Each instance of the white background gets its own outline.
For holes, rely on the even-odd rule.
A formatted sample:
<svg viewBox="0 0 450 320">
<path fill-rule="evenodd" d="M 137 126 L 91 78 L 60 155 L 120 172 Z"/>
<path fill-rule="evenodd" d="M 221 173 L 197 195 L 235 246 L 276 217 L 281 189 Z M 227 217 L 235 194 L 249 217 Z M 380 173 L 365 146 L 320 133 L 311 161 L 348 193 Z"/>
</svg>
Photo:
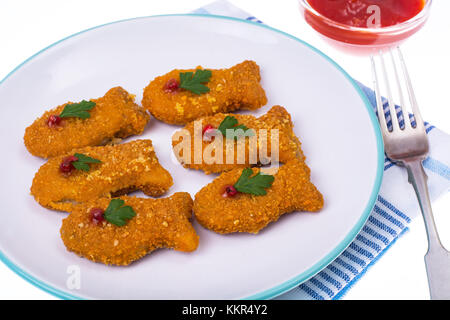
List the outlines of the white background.
<svg viewBox="0 0 450 320">
<path fill-rule="evenodd" d="M 30 56 L 50 44 L 76 32 L 104 23 L 133 17 L 173 13 L 186 13 L 212 1 L 206 0 L 147 0 L 143 1 L 91 0 L 66 1 L 48 0 L 31 1 L 16 0 L 0 0 L 0 79 L 4 78 L 10 71 Z M 450 66 L 449 58 L 450 46 L 448 35 L 450 31 L 450 1 L 434 0 L 430 18 L 424 28 L 405 43 L 403 49 L 424 119 L 446 132 L 450 133 L 450 103 L 448 98 Z M 416 217 L 410 225 L 410 231 L 398 240 L 392 247 L 355 285 L 343 299 L 429 299 L 423 256 L 427 250 L 426 237 L 422 220 Z M 356 79 L 366 84 L 371 85 L 371 74 L 369 62 L 366 58 L 348 56 L 333 49 L 326 43 L 302 20 L 296 0 L 229 0 L 271 26 L 292 34 L 308 42 L 324 52 L 336 61 Z M 56 299 L 50 295 L 34 287 L 11 271 L 4 265 L 0 263 L 0 299 Z M 448 194 L 433 204 L 436 219 L 442 242 L 450 249 L 450 198 Z"/>
</svg>

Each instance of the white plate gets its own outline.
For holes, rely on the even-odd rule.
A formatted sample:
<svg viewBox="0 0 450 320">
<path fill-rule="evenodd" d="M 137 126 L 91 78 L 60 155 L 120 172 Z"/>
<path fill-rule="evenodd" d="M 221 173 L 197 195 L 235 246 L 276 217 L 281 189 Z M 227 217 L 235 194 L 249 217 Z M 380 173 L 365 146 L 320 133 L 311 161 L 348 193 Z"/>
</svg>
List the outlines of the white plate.
<svg viewBox="0 0 450 320">
<path fill-rule="evenodd" d="M 383 147 L 375 117 L 368 102 L 358 87 L 342 69 L 319 51 L 291 36 L 267 27 L 231 18 L 196 15 L 175 15 L 133 19 L 100 26 L 64 39 L 33 56 L 8 75 L 0 84 L 1 116 L 2 120 L 0 145 L 3 155 L 0 159 L 1 184 L 0 258 L 16 272 L 34 284 L 61 298 L 212 299 L 271 298 L 308 279 L 323 268 L 348 246 L 368 217 L 379 189 L 382 175 Z M 141 101 L 143 89 L 155 76 L 163 74 L 174 68 L 186 68 L 200 65 L 210 68 L 229 67 L 246 59 L 252 59 L 260 65 L 263 85 L 268 95 L 269 103 L 253 114 L 262 115 L 274 104 L 284 105 L 291 114 L 312 174 L 312 181 L 324 195 L 325 207 L 320 213 L 294 213 L 286 215 L 257 235 L 241 234 L 219 235 L 194 225 L 200 237 L 200 245 L 194 253 L 160 250 L 127 267 L 112 267 L 94 263 L 65 250 L 58 232 L 65 214 L 41 208 L 28 193 L 34 174 L 44 161 L 29 154 L 23 144 L 24 129 L 46 110 L 69 100 L 74 101 L 101 96 L 111 87 L 121 85 Z M 175 183 L 169 192 L 188 191 L 192 196 L 215 177 L 191 170 L 186 170 L 173 159 L 169 139 L 177 127 L 164 124 L 153 118 L 141 138 L 152 138 L 161 163 L 172 173 Z M 74 287 L 73 277 L 79 269 L 80 287 Z"/>
</svg>

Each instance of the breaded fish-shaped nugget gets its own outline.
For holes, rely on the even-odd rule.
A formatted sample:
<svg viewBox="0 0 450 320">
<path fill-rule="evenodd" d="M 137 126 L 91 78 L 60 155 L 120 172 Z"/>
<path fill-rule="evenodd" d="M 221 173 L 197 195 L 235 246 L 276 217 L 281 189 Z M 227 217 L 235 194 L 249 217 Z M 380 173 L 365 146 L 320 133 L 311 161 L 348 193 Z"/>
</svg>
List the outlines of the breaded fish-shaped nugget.
<svg viewBox="0 0 450 320">
<path fill-rule="evenodd" d="M 195 72 L 196 69 L 182 70 L 176 69 L 162 76 L 156 77 L 144 90 L 142 104 L 154 117 L 166 123 L 173 124 L 182 125 L 201 117 L 212 115 L 222 112 L 229 112 L 241 109 L 255 110 L 266 104 L 267 100 L 264 89 L 260 86 L 260 75 L 259 66 L 253 61 L 247 60 L 228 69 L 207 69 L 212 71 L 212 76 L 206 84 L 210 91 L 199 95 L 184 89 L 179 88 L 180 72 Z M 197 69 L 204 69 L 201 67 L 197 67 Z"/>
<path fill-rule="evenodd" d="M 37 202 L 47 208 L 66 211 L 70 211 L 75 204 L 97 198 L 121 195 L 132 191 L 139 190 L 150 196 L 159 196 L 165 193 L 173 183 L 171 175 L 158 162 L 151 140 L 136 140 L 127 143 L 111 146 L 88 147 L 75 150 L 68 155 L 57 156 L 50 159 L 41 167 L 35 175 L 31 188 L 31 193 Z M 68 174 L 61 172 L 61 165 L 67 157 L 79 153 L 101 161 L 101 163 L 91 163 L 89 171 L 73 170 Z"/>
<path fill-rule="evenodd" d="M 278 130 L 278 140 L 273 140 L 278 146 L 278 158 L 279 162 L 283 163 L 296 158 L 304 161 L 304 156 L 302 151 L 300 142 L 293 132 L 293 124 L 290 115 L 284 107 L 276 105 L 272 107 L 267 113 L 258 118 L 251 115 L 231 114 L 217 114 L 213 116 L 197 119 L 202 122 L 198 127 L 201 131 L 197 133 L 201 136 L 203 131 L 207 128 L 217 129 L 225 118 L 231 116 L 237 119 L 238 125 L 243 125 L 253 130 L 255 134 L 252 138 L 256 138 L 256 144 L 251 144 L 249 138 L 245 138 L 245 152 L 244 156 L 238 147 L 238 140 L 232 138 L 222 139 L 223 151 L 222 159 L 206 159 L 206 161 L 204 156 L 208 157 L 211 153 L 207 151 L 208 146 L 214 143 L 214 139 L 200 138 L 202 148 L 200 153 L 201 157 L 200 161 L 196 161 L 195 154 L 197 148 L 194 142 L 195 136 L 194 132 L 195 122 L 188 123 L 182 130 L 188 131 L 178 131 L 173 135 L 172 142 L 175 155 L 180 163 L 186 168 L 202 170 L 207 174 L 224 172 L 237 168 L 242 168 L 263 163 L 268 164 L 272 156 L 272 130 Z M 184 155 L 184 150 L 181 144 L 186 137 L 187 132 L 191 138 L 190 145 L 190 157 Z M 234 151 L 234 160 L 230 156 L 231 161 L 227 161 L 227 153 L 229 150 Z M 266 155 L 260 152 L 260 145 L 266 143 Z M 232 143 L 233 149 L 227 148 L 227 140 Z M 251 153 L 255 156 L 253 158 L 249 157 Z M 238 156 L 242 156 L 242 160 L 238 160 Z M 265 128 L 265 132 L 260 130 Z"/>
<path fill-rule="evenodd" d="M 31 154 L 44 158 L 47 158 L 66 153 L 74 149 L 89 146 L 95 146 L 105 144 L 117 138 L 124 138 L 133 135 L 142 134 L 146 125 L 149 121 L 150 117 L 143 108 L 134 103 L 134 95 L 130 94 L 121 87 L 116 87 L 109 90 L 102 98 L 89 100 L 95 102 L 95 106 L 89 111 L 90 117 L 85 119 L 78 117 L 67 117 L 59 118 L 59 116 L 64 109 L 70 102 L 59 106 L 51 110 L 46 112 L 30 126 L 26 128 L 24 139 L 25 146 Z M 52 122 L 52 117 L 55 122 Z"/>
<path fill-rule="evenodd" d="M 237 169 L 223 173 L 211 183 L 204 187 L 195 195 L 194 206 L 194 213 L 198 222 L 207 229 L 223 234 L 237 232 L 257 233 L 270 223 L 276 221 L 283 214 L 295 211 L 309 211 L 314 212 L 320 210 L 323 206 L 323 196 L 310 181 L 310 171 L 304 162 L 297 159 L 288 162 L 279 168 L 270 187 L 266 189 L 267 195 L 256 195 L 245 193 L 238 193 L 231 197 L 223 197 L 226 186 L 234 185 L 238 180 L 243 170 Z M 252 173 L 256 174 L 260 169 L 254 168 Z"/>
<path fill-rule="evenodd" d="M 192 199 L 188 193 L 181 192 L 167 198 L 157 199 L 146 199 L 126 196 L 120 197 L 126 206 L 130 206 L 137 214 L 121 227 L 104 220 L 100 222 L 92 218 L 92 209 L 106 210 L 111 200 L 107 198 L 99 198 L 74 207 L 70 212 L 69 216 L 63 220 L 62 226 L 60 231 L 61 237 L 68 250 L 95 262 L 99 262 L 109 265 L 127 265 L 136 260 L 159 248 L 171 248 L 179 251 L 190 252 L 196 250 L 199 242 L 199 238 L 189 220 L 192 214 Z"/>
</svg>

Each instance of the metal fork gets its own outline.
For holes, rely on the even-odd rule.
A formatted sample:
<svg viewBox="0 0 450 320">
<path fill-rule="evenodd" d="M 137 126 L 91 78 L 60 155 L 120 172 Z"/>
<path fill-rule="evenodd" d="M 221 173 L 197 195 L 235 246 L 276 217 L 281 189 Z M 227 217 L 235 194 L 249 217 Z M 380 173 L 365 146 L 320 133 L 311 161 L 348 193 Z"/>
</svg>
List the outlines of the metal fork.
<svg viewBox="0 0 450 320">
<path fill-rule="evenodd" d="M 450 299 L 450 254 L 443 246 L 440 241 L 434 220 L 427 185 L 427 176 L 421 163 L 427 156 L 429 149 L 429 144 L 425 128 L 418 106 L 411 82 L 400 48 L 396 47 L 395 51 L 401 66 L 404 82 L 402 87 L 395 57 L 393 51 L 389 49 L 389 55 L 392 61 L 394 77 L 397 87 L 399 100 L 405 126 L 401 128 L 395 106 L 383 53 L 379 52 L 378 59 L 386 90 L 386 96 L 393 129 L 389 130 L 385 116 L 378 78 L 376 57 L 371 57 L 374 85 L 376 93 L 378 118 L 382 132 L 386 155 L 394 162 L 405 167 L 408 173 L 408 181 L 414 188 L 424 220 L 428 241 L 428 250 L 425 256 L 425 262 L 431 299 Z M 404 86 L 409 96 L 409 101 L 416 125 L 412 125 L 410 121 L 403 96 Z"/>
</svg>

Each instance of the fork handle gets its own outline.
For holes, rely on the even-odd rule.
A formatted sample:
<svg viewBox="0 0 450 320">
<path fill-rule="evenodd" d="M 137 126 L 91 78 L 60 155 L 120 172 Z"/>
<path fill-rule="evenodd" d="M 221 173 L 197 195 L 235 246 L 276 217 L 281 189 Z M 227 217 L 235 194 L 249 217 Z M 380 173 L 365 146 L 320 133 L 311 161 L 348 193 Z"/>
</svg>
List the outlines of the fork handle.
<svg viewBox="0 0 450 320">
<path fill-rule="evenodd" d="M 423 216 L 428 238 L 428 250 L 425 256 L 425 262 L 430 293 L 431 300 L 441 299 L 450 300 L 450 253 L 441 244 L 435 224 L 433 216 L 428 192 L 427 181 L 427 176 L 422 165 L 422 159 L 417 159 L 404 162 L 405 167 L 407 168 L 409 181 L 413 186 L 416 193 Z"/>
<path fill-rule="evenodd" d="M 408 173 L 408 180 L 414 189 L 422 212 L 428 239 L 428 253 L 431 253 L 441 251 L 443 247 L 440 240 L 434 220 L 429 195 L 427 183 L 428 178 L 422 166 L 422 159 L 417 158 L 409 161 L 405 161 L 404 164 Z"/>
</svg>

